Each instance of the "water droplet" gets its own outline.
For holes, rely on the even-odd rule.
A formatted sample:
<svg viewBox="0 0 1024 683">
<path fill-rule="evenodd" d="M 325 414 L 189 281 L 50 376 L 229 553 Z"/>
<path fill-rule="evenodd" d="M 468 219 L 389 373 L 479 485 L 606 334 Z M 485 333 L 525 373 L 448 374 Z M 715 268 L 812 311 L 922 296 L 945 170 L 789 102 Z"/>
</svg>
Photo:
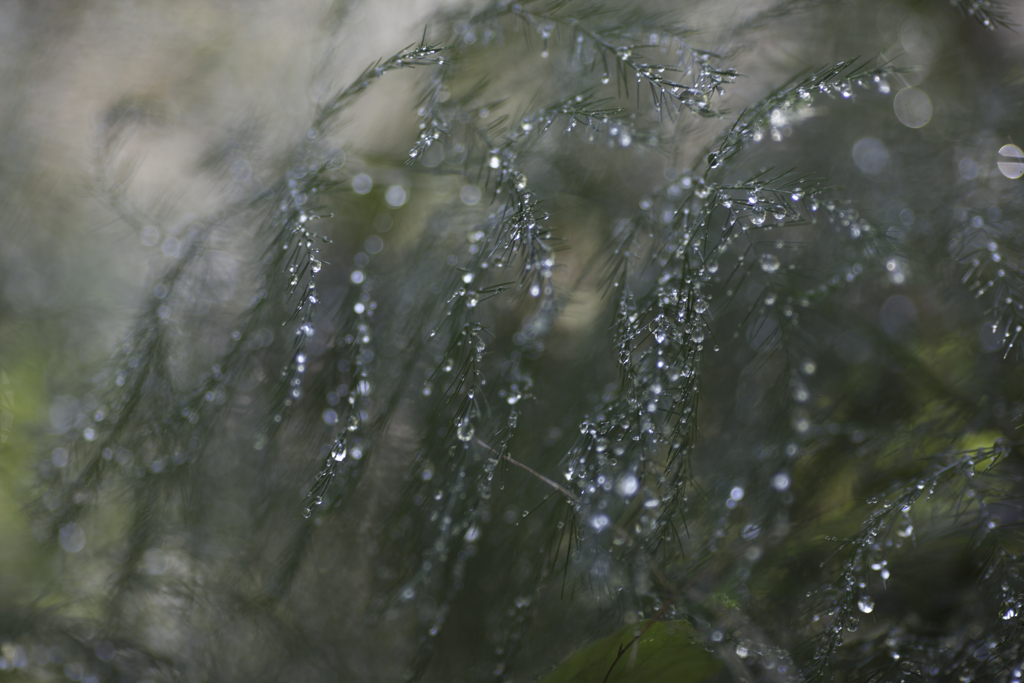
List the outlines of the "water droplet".
<svg viewBox="0 0 1024 683">
<path fill-rule="evenodd" d="M 524 190 L 527 186 L 527 178 L 525 174 L 519 173 L 517 176 L 515 185 L 518 190 Z"/>
<path fill-rule="evenodd" d="M 780 267 L 779 259 L 774 254 L 766 253 L 761 255 L 759 260 L 761 269 L 763 272 L 771 274 L 777 272 Z"/>
<path fill-rule="evenodd" d="M 594 516 L 590 520 L 590 526 L 598 532 L 602 531 L 610 525 L 610 520 L 608 516 L 604 514 L 599 514 Z"/>
<path fill-rule="evenodd" d="M 500 167 L 501 163 L 500 157 L 496 155 L 492 155 L 489 159 L 488 164 L 491 169 L 497 169 Z"/>
<path fill-rule="evenodd" d="M 529 292 L 531 296 L 535 298 L 539 297 L 541 290 L 540 285 L 536 283 L 531 285 Z"/>
<path fill-rule="evenodd" d="M 857 604 L 859 610 L 863 613 L 868 614 L 872 613 L 875 607 L 874 601 L 868 596 L 864 596 L 860 598 Z"/>
<path fill-rule="evenodd" d="M 620 478 L 617 483 L 615 488 L 617 493 L 625 497 L 631 497 L 639 490 L 639 482 L 636 476 L 632 474 L 627 474 Z"/>
<path fill-rule="evenodd" d="M 459 420 L 457 424 L 457 437 L 460 441 L 469 442 L 474 436 L 475 432 L 475 428 L 469 417 L 464 417 Z"/>
<path fill-rule="evenodd" d="M 310 261 L 310 266 L 313 273 L 319 273 L 322 267 L 322 262 L 316 259 Z"/>
</svg>

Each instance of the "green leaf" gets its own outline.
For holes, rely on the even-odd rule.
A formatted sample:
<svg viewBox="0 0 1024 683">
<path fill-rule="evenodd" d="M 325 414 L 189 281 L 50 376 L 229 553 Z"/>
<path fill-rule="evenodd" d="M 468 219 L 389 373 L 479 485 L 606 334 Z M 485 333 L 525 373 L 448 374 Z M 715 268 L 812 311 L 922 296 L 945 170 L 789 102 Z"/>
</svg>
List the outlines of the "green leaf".
<svg viewBox="0 0 1024 683">
<path fill-rule="evenodd" d="M 707 680 L 723 668 L 723 664 L 701 645 L 691 625 L 683 621 L 657 622 L 648 621 L 630 625 L 611 636 L 582 649 L 558 665 L 550 675 L 542 679 L 542 683 L 674 683 L 694 683 Z"/>
</svg>

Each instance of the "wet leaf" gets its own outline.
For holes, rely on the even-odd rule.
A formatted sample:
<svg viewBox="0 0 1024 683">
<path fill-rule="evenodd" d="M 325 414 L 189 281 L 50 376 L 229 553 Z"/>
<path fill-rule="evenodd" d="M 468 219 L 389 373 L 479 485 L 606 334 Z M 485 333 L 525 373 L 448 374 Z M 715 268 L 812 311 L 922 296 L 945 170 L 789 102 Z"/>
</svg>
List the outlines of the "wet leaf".
<svg viewBox="0 0 1024 683">
<path fill-rule="evenodd" d="M 692 626 L 683 621 L 653 622 L 648 621 L 627 626 L 615 634 L 582 649 L 564 661 L 550 674 L 541 683 L 600 683 L 605 680 L 609 683 L 695 683 L 707 680 L 722 669 L 723 664 L 701 645 Z"/>
</svg>

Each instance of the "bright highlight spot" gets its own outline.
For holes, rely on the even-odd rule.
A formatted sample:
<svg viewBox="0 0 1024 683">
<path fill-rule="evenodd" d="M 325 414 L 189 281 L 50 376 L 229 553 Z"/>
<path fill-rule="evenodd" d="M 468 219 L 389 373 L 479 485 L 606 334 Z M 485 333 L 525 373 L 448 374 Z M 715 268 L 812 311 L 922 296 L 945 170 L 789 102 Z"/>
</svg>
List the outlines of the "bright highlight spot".
<svg viewBox="0 0 1024 683">
<path fill-rule="evenodd" d="M 1018 145 L 1008 144 L 1001 147 L 998 155 L 1002 158 L 997 162 L 997 166 L 1002 174 L 1009 179 L 1017 179 L 1024 176 L 1024 153 Z"/>
<path fill-rule="evenodd" d="M 928 124 L 932 116 L 933 110 L 931 100 L 925 92 L 916 88 L 907 88 L 897 93 L 894 99 L 894 110 L 897 117 L 905 126 L 912 128 L 921 128 Z"/>
</svg>

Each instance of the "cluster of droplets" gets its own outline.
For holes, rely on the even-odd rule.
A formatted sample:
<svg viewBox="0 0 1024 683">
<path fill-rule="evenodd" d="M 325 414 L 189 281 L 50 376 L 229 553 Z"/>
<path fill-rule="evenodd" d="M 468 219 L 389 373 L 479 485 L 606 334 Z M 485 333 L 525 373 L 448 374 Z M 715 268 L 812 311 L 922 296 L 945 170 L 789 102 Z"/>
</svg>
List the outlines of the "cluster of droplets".
<svg viewBox="0 0 1024 683">
<path fill-rule="evenodd" d="M 311 140 L 316 140 L 322 133 L 326 132 L 338 115 L 388 72 L 399 69 L 424 66 L 442 65 L 446 62 L 440 54 L 443 48 L 421 42 L 417 45 L 402 51 L 383 61 L 378 62 L 364 70 L 354 81 L 319 105 L 316 117 L 306 136 Z"/>
<path fill-rule="evenodd" d="M 461 588 L 463 567 L 485 530 L 490 517 L 488 506 L 499 462 L 507 455 L 508 443 L 516 429 L 520 401 L 529 394 L 533 380 L 515 367 L 488 363 L 488 333 L 480 319 L 486 312 L 483 302 L 501 292 L 504 286 L 487 286 L 491 270 L 507 268 L 518 250 L 512 243 L 516 222 L 533 218 L 532 211 L 527 194 L 515 194 L 526 188 L 507 188 L 511 198 L 505 212 L 495 214 L 469 233 L 466 248 L 469 256 L 461 262 L 456 257 L 447 262 L 454 272 L 443 300 L 442 316 L 428 337 L 440 349 L 431 373 L 419 392 L 438 408 L 431 418 L 440 426 L 424 437 L 414 473 L 410 494 L 413 505 L 421 509 L 411 527 L 423 543 L 417 554 L 419 564 L 413 575 L 403 580 L 403 590 L 432 591 L 440 585 L 447 586 L 437 598 L 440 605 L 421 645 L 421 653 L 428 652 L 441 628 L 450 605 Z M 496 412 L 491 401 L 497 397 L 507 408 L 505 424 L 488 419 Z M 506 183 L 516 177 L 509 174 L 500 179 Z"/>
<path fill-rule="evenodd" d="M 991 304 L 988 310 L 991 326 L 988 336 L 987 348 L 1004 348 L 1004 358 L 1019 344 L 1020 335 L 1024 327 L 1024 276 L 1009 228 L 997 221 L 964 211 L 963 218 L 954 239 L 952 247 L 957 258 L 966 268 L 961 280 L 977 298 L 990 297 Z"/>
<path fill-rule="evenodd" d="M 628 98 L 630 82 L 639 90 L 648 90 L 655 110 L 673 115 L 684 108 L 704 116 L 710 113 L 711 96 L 724 93 L 723 84 L 734 82 L 737 74 L 734 69 L 718 65 L 718 55 L 692 47 L 682 36 L 670 30 L 644 31 L 635 36 L 636 42 L 622 43 L 630 38 L 618 28 L 608 29 L 593 25 L 586 16 L 576 17 L 566 13 L 550 14 L 535 12 L 519 4 L 511 6 L 513 16 L 538 32 L 542 41 L 541 57 L 546 59 L 550 53 L 549 41 L 557 31 L 568 36 L 573 58 L 586 67 L 596 66 L 599 60 L 603 68 L 601 83 L 607 85 L 614 79 L 620 86 L 624 86 Z M 658 52 L 664 57 L 656 62 L 648 61 L 649 52 Z"/>
<path fill-rule="evenodd" d="M 277 237 L 278 248 L 283 253 L 282 264 L 288 298 L 297 300 L 292 316 L 281 325 L 293 325 L 293 354 L 280 374 L 287 386 L 282 405 L 274 419 L 276 423 L 281 423 L 283 415 L 280 411 L 288 408 L 301 399 L 303 378 L 307 368 L 307 348 L 316 331 L 316 314 L 320 306 L 320 296 L 317 286 L 318 275 L 323 267 L 320 244 L 329 242 L 328 238 L 310 230 L 310 223 L 323 217 L 312 212 L 313 199 L 320 187 L 322 174 L 326 169 L 326 164 L 312 168 L 298 167 L 288 175 L 286 194 L 281 200 L 275 217 L 282 224 Z"/>
<path fill-rule="evenodd" d="M 368 444 L 367 424 L 371 419 L 372 395 L 375 388 L 371 370 L 375 355 L 373 318 L 378 306 L 372 297 L 372 283 L 363 269 L 356 269 L 350 277 L 353 288 L 348 299 L 352 306 L 344 312 L 347 327 L 339 334 L 335 349 L 324 357 L 347 375 L 343 383 L 330 389 L 326 397 L 327 408 L 323 412 L 322 419 L 325 424 L 338 430 L 314 485 L 307 494 L 308 503 L 303 516 L 310 517 L 318 506 L 323 504 L 333 482 L 340 476 L 348 483 L 356 480 L 366 466 L 363 460 Z M 306 356 L 302 353 L 301 364 L 308 362 Z"/>
<path fill-rule="evenodd" d="M 975 18 L 981 25 L 990 30 L 994 30 L 998 26 L 1008 26 L 1008 19 L 1004 4 L 996 0 L 951 0 L 966 14 Z"/>
<path fill-rule="evenodd" d="M 764 139 L 766 129 L 771 140 L 779 142 L 792 133 L 792 126 L 804 118 L 809 108 L 813 106 L 815 94 L 837 96 L 844 101 L 853 99 L 855 88 L 874 90 L 884 95 L 891 91 L 887 78 L 890 70 L 885 67 L 867 69 L 857 65 L 852 60 L 841 62 L 818 71 L 798 83 L 774 93 L 746 111 L 719 139 L 716 150 L 708 157 L 709 170 L 720 167 L 722 163 L 749 143 L 757 143 Z"/>
<path fill-rule="evenodd" d="M 934 498 L 938 490 L 949 496 L 950 516 L 959 519 L 967 517 L 967 508 L 973 506 L 976 512 L 970 524 L 982 530 L 982 535 L 973 534 L 972 543 L 978 543 L 984 535 L 999 527 L 999 518 L 986 500 L 989 495 L 976 482 L 977 459 L 989 461 L 986 468 L 995 467 L 1009 452 L 1004 443 L 990 449 L 971 453 L 952 453 L 950 458 L 933 466 L 917 480 L 894 489 L 893 495 L 867 499 L 873 509 L 854 538 L 842 542 L 841 548 L 851 548 L 853 553 L 844 561 L 840 577 L 824 591 L 827 611 L 832 620 L 821 640 L 815 658 L 821 662 L 828 661 L 843 643 L 843 631 L 855 631 L 862 616 L 875 614 L 878 589 L 884 590 L 891 577 L 889 555 L 909 543 L 916 543 L 916 533 L 912 512 L 916 501 Z M 996 552 L 985 573 L 986 584 L 999 586 L 996 602 L 1001 620 L 1016 623 L 1024 593 L 1019 574 L 1019 560 L 997 541 Z M 907 657 L 909 643 L 897 628 L 880 642 L 891 659 L 898 661 Z M 932 652 L 921 650 L 916 653 L 918 659 L 934 661 Z M 992 641 L 985 648 L 997 650 L 1006 644 Z M 930 503 L 933 515 L 938 512 L 937 501 Z M 964 647 L 978 647 L 966 640 Z M 918 666 L 909 660 L 905 666 Z"/>
<path fill-rule="evenodd" d="M 410 161 L 419 159 L 436 143 L 441 143 L 442 138 L 448 139 L 451 135 L 454 127 L 468 118 L 473 118 L 469 112 L 462 111 L 457 104 L 451 102 L 451 93 L 446 80 L 454 63 L 450 62 L 436 69 L 423 97 L 423 102 L 416 112 L 420 119 L 418 124 L 419 134 L 409 153 Z"/>
<path fill-rule="evenodd" d="M 567 456 L 563 474 L 568 485 L 575 493 L 585 526 L 599 534 L 612 526 L 626 504 L 642 494 L 643 502 L 635 531 L 641 538 L 668 531 L 669 523 L 661 518 L 661 496 L 645 488 L 654 462 L 660 462 L 657 489 L 664 488 L 670 497 L 680 496 L 684 480 L 679 469 L 693 434 L 692 414 L 696 404 L 698 372 L 708 305 L 699 280 L 677 265 L 665 270 L 651 294 L 637 303 L 624 283 L 619 288 L 617 315 L 617 346 L 622 372 L 627 381 L 621 392 L 609 387 L 596 416 L 580 424 L 580 436 Z M 666 469 L 663 457 L 670 463 Z"/>
</svg>

